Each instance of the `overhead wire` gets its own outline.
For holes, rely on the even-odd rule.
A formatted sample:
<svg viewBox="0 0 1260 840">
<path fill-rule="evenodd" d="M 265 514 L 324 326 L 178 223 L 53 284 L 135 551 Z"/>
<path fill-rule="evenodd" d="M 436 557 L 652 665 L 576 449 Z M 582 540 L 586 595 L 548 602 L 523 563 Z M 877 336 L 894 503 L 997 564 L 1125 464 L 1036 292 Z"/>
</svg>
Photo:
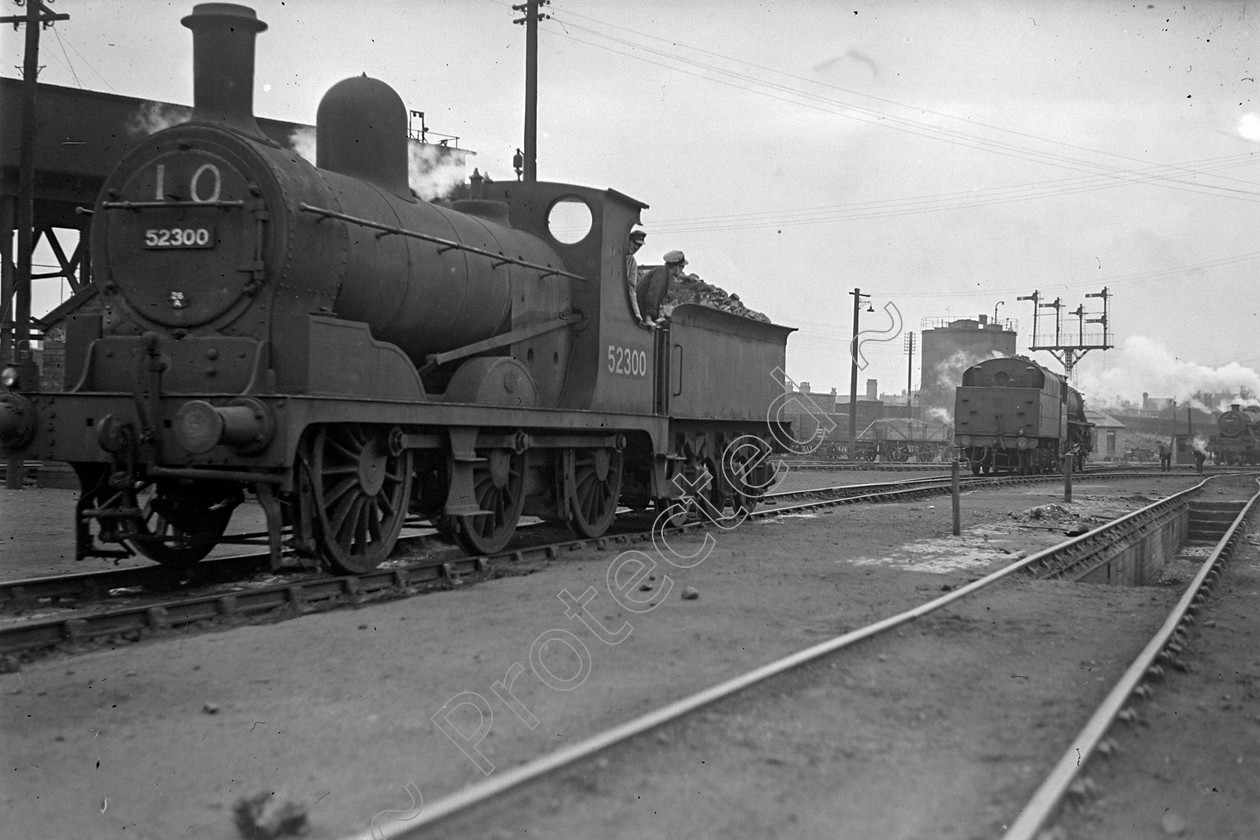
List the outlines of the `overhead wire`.
<svg viewBox="0 0 1260 840">
<path fill-rule="evenodd" d="M 863 91 L 850 89 L 819 80 L 790 73 L 777 68 L 769 67 L 701 48 L 687 45 L 652 34 L 638 31 L 607 22 L 579 12 L 570 12 L 578 17 L 582 17 L 610 28 L 630 33 L 639 37 L 657 40 L 675 47 L 682 47 L 688 50 L 798 81 L 875 101 L 985 128 L 1025 138 L 1094 154 L 1104 155 L 1142 164 L 1149 163 L 1140 158 L 1045 137 L 969 118 L 934 110 L 918 105 L 913 106 Z M 1257 182 L 1241 179 L 1229 179 L 1255 186 Z M 622 44 L 634 47 L 639 44 L 616 38 Z M 1187 174 L 1196 174 L 1193 170 L 1185 169 Z"/>
<path fill-rule="evenodd" d="M 1153 184 L 1197 193 L 1253 201 L 1260 199 L 1260 191 L 1185 181 L 1185 176 L 1205 175 L 1260 162 L 1260 157 L 1252 152 L 1173 164 L 1154 163 L 1126 155 L 1090 148 L 922 108 L 915 110 L 1031 140 L 1139 164 L 1138 168 L 1125 169 L 973 136 L 829 99 L 765 79 L 689 59 L 676 53 L 679 47 L 758 70 L 907 109 L 909 105 L 854 91 L 607 23 L 582 13 L 566 11 L 562 16 L 552 15 L 553 21 L 605 39 L 631 52 L 615 49 L 562 32 L 570 40 L 749 92 L 833 113 L 853 117 L 846 110 L 856 111 L 863 122 L 893 123 L 888 127 L 943 141 L 1080 171 L 1086 174 L 1063 179 L 902 198 L 815 207 L 657 220 L 653 227 L 662 232 L 671 233 L 810 225 L 907 215 L 1007 203 L 1094 191 L 1124 184 Z M 1259 252 L 1189 265 L 1065 284 L 1066 288 L 1124 284 L 1167 277 L 1184 277 L 1187 272 L 1242 264 L 1260 258 Z M 604 33 L 568 19 L 569 14 L 645 38 L 669 44 L 673 51 L 662 50 Z M 920 293 L 924 298 L 985 297 L 1024 290 L 1012 288 L 938 294 Z M 675 61 L 735 79 L 739 84 L 680 67 L 668 62 Z M 1220 177 L 1224 180 L 1252 186 L 1253 180 Z M 665 60 L 656 61 L 633 53 L 641 50 Z M 762 86 L 778 93 L 754 89 L 747 85 Z"/>
<path fill-rule="evenodd" d="M 1100 189 L 1120 183 L 1152 183 L 1202 194 L 1219 195 L 1250 201 L 1260 200 L 1260 192 L 1188 182 L 1169 173 L 1195 175 L 1260 161 L 1260 157 L 1250 153 L 1193 164 L 1153 164 L 1107 152 L 1097 152 L 1145 164 L 1141 170 L 1125 170 L 965 134 L 830 99 L 742 73 L 738 73 L 607 34 L 554 15 L 553 21 L 610 41 L 632 52 L 625 52 L 579 38 L 566 31 L 560 34 L 574 41 L 701 78 L 800 105 L 869 122 L 889 123 L 888 127 L 967 147 L 1085 172 L 1087 177 L 974 191 L 954 203 L 961 208 Z M 844 217 L 798 218 L 800 211 L 780 211 L 784 218 L 771 224 L 810 224 L 955 209 L 938 195 L 896 200 L 904 205 L 896 209 L 851 210 Z M 633 54 L 637 50 L 738 79 L 739 84 Z M 918 110 L 1049 143 L 1089 152 L 1086 148 L 986 125 L 969 119 L 918 109 Z M 674 232 L 693 230 L 672 220 L 660 222 Z M 748 83 L 780 91 L 788 96 L 748 88 Z M 748 65 L 802 81 L 812 81 L 755 65 Z M 986 197 L 989 191 L 1004 192 L 1023 191 L 997 197 Z M 707 231 L 712 229 L 715 220 L 698 220 Z M 909 107 L 893 101 L 870 97 L 900 107 Z M 658 37 L 636 32 L 647 39 Z M 717 56 L 739 64 L 748 63 Z M 1253 182 L 1237 179 L 1228 179 L 1248 184 Z M 856 111 L 858 118 L 845 111 Z"/>
<path fill-rule="evenodd" d="M 1113 183 L 1101 182 L 1091 177 L 1087 179 L 1068 179 L 1037 184 L 987 188 L 949 193 L 826 206 L 799 210 L 766 211 L 701 217 L 681 217 L 659 220 L 653 225 L 662 232 L 679 233 L 746 230 L 770 227 L 790 227 L 906 216 L 1012 203 L 1093 192 L 1114 187 Z M 1253 159 L 1238 160 L 1233 157 L 1215 163 L 1203 162 L 1203 170 L 1235 167 L 1257 162 Z M 1145 182 L 1154 182 L 1160 176 L 1152 174 Z M 1133 183 L 1143 183 L 1143 179 L 1133 179 Z"/>
<path fill-rule="evenodd" d="M 60 46 L 65 59 L 66 65 L 74 79 L 77 87 L 82 90 L 82 84 L 79 79 L 76 71 L 68 55 L 65 44 L 55 26 L 51 28 Z"/>
<path fill-rule="evenodd" d="M 1260 192 L 1252 194 L 1245 191 L 1233 190 L 1222 194 L 1221 189 L 1172 181 L 1157 170 L 1149 173 L 1114 171 L 1091 177 L 1089 181 L 1070 188 L 1065 186 L 1055 187 L 1060 181 L 1044 182 L 1013 187 L 987 188 L 1001 190 L 1022 189 L 1027 193 L 987 199 L 980 191 L 972 191 L 970 198 L 950 204 L 929 204 L 922 206 L 849 213 L 843 216 L 828 218 L 798 219 L 799 211 L 779 211 L 788 217 L 780 221 L 739 225 L 718 223 L 710 218 L 702 218 L 692 225 L 681 225 L 675 220 L 659 220 L 659 224 L 673 232 L 711 231 L 717 229 L 743 229 L 881 218 L 1021 201 L 1057 195 L 1065 195 L 1097 190 L 1126 184 L 1153 183 L 1194 193 L 1230 197 L 1248 201 L 1260 201 Z M 1248 153 L 1220 163 L 1210 168 L 1224 168 L 1260 162 L 1260 157 Z M 939 200 L 938 196 L 925 196 L 918 199 L 900 199 L 905 202 Z M 1207 172 L 1209 167 L 1202 167 L 1202 171 Z"/>
<path fill-rule="evenodd" d="M 1055 285 L 1065 290 L 1096 290 L 1105 286 L 1110 290 L 1137 282 L 1171 278 L 1182 279 L 1188 274 L 1209 269 L 1235 266 L 1260 259 L 1260 251 L 1157 270 L 1116 275 Z M 852 338 L 844 318 L 821 320 L 797 316 L 796 323 L 802 329 L 796 338 L 797 342 L 817 343 L 830 346 L 838 342 L 848 342 Z M 992 298 L 998 295 L 1024 294 L 1031 292 L 1033 283 L 1023 285 L 963 292 L 933 292 L 921 289 L 914 290 L 917 301 L 975 298 Z M 869 341 L 863 344 L 865 354 L 869 356 L 893 355 L 889 345 Z M 1099 313 L 1087 313 L 1095 316 Z"/>
<path fill-rule="evenodd" d="M 666 44 L 673 50 L 680 48 L 789 79 L 894 106 L 1028 139 L 1098 155 L 1113 157 L 1126 161 L 1149 165 L 1148 161 L 1128 155 L 1088 147 L 987 123 L 970 118 L 933 110 L 919 105 L 912 106 L 891 99 L 802 76 L 689 45 L 673 40 L 619 26 L 579 12 L 569 12 L 575 16 L 584 18 L 609 28 Z M 614 42 L 631 49 L 646 49 L 658 55 L 677 58 L 695 66 L 737 76 L 752 82 L 770 85 L 809 96 L 804 92 L 746 74 L 735 74 L 717 66 L 682 58 L 676 52 L 650 48 L 641 43 L 615 37 L 579 24 L 569 23 L 599 37 L 605 37 Z M 1065 156 L 1064 160 L 1092 166 L 1097 165 Z M 865 108 L 837 101 L 837 105 L 854 108 L 866 112 Z M 1256 182 L 1243 179 L 1227 179 L 1253 186 L 1257 186 Z M 1186 175 L 1198 174 L 1196 170 L 1180 167 Z M 881 114 L 885 118 L 898 119 L 889 114 Z"/>
<path fill-rule="evenodd" d="M 1260 191 L 1238 189 L 1193 183 L 1156 172 L 1136 179 L 1131 171 L 996 141 L 960 132 L 838 101 L 776 83 L 701 64 L 702 68 L 724 75 L 732 75 L 745 82 L 786 92 L 791 98 L 752 89 L 743 84 L 736 84 L 658 62 L 650 62 L 689 75 L 828 113 L 834 113 L 862 121 L 972 149 L 1088 173 L 1104 180 L 1111 179 L 1122 182 L 1159 180 L 1169 187 L 1204 194 L 1223 194 L 1250 200 L 1260 199 Z M 620 41 L 626 47 L 668 56 L 664 51 Z M 571 40 L 601 49 L 608 47 L 568 35 Z M 1254 162 L 1260 159 L 1250 154 L 1239 155 L 1239 162 Z M 698 64 L 683 57 L 670 56 L 690 64 Z M 1177 169 L 1166 165 L 1153 165 L 1162 170 Z M 611 50 L 617 54 L 638 58 L 632 54 Z"/>
<path fill-rule="evenodd" d="M 1220 175 L 1225 170 L 1253 164 L 1259 159 L 1251 153 L 1172 164 L 1158 164 L 1127 155 L 1067 143 L 922 108 L 918 111 L 1034 141 L 1138 164 L 1136 168 L 1121 168 L 977 137 L 827 99 L 800 90 L 633 43 L 569 22 L 577 28 L 620 45 L 623 51 L 562 33 L 577 42 L 760 95 L 962 146 L 1075 170 L 1086 174 L 1065 179 L 877 201 L 806 208 L 657 220 L 655 229 L 671 233 L 818 224 L 934 212 L 1083 193 L 1126 184 L 1149 184 L 1206 195 L 1254 201 L 1260 196 L 1254 181 Z M 1260 253 L 1249 253 L 1193 264 L 1064 284 L 1066 288 L 1122 285 L 1171 277 L 1184 278 L 1187 273 L 1242 264 L 1260 258 Z M 904 104 L 672 42 L 647 33 L 634 34 L 800 81 L 907 109 Z M 824 347 L 851 340 L 846 329 L 836 321 L 816 322 L 806 320 L 798 340 Z M 1027 289 L 1010 289 L 918 295 L 925 298 L 985 297 Z M 876 356 L 891 356 L 895 347 L 868 342 L 863 351 Z M 728 77 L 729 81 L 672 65 L 671 60 Z M 627 32 L 634 32 L 576 12 L 572 14 Z M 1191 179 L 1209 175 L 1221 183 L 1205 184 Z M 640 49 L 665 60 L 653 60 L 633 53 Z"/>
</svg>

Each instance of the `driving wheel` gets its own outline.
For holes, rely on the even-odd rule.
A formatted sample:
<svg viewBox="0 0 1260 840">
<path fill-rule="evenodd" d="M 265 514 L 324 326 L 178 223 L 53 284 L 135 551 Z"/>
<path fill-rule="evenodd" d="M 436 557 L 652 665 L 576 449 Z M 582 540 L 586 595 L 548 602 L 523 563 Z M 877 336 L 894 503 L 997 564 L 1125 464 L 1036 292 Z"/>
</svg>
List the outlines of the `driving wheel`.
<svg viewBox="0 0 1260 840">
<path fill-rule="evenodd" d="M 565 483 L 570 526 L 577 535 L 586 538 L 596 538 L 605 533 L 615 517 L 621 490 L 623 458 L 621 452 L 606 448 L 567 450 L 563 454 L 565 470 Z"/>
<path fill-rule="evenodd" d="M 448 517 L 453 522 L 452 535 L 469 554 L 491 554 L 501 551 L 514 536 L 524 503 L 524 473 L 523 456 L 502 448 L 482 452 L 486 460 L 473 466 L 474 494 L 480 510 L 487 513 Z"/>
<path fill-rule="evenodd" d="M 313 497 L 317 549 L 321 557 L 339 571 L 356 575 L 369 571 L 388 558 L 394 547 L 406 516 L 412 478 L 412 453 L 405 449 L 397 454 L 391 453 L 387 434 L 383 431 L 349 424 L 322 426 L 310 437 L 304 461 Z"/>
</svg>

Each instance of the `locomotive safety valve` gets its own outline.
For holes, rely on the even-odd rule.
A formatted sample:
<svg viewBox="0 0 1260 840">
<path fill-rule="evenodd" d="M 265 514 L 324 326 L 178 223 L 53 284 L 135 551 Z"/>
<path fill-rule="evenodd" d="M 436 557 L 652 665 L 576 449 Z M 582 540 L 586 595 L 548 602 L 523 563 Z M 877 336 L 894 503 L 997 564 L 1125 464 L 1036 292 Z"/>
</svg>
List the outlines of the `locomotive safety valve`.
<svg viewBox="0 0 1260 840">
<path fill-rule="evenodd" d="M 269 443 L 275 431 L 275 420 L 264 404 L 254 398 L 238 398 L 226 406 L 214 406 L 202 400 L 193 400 L 183 405 L 175 415 L 174 433 L 181 445 L 191 454 L 205 454 L 219 445 L 225 445 L 244 453 L 259 451 Z"/>
</svg>

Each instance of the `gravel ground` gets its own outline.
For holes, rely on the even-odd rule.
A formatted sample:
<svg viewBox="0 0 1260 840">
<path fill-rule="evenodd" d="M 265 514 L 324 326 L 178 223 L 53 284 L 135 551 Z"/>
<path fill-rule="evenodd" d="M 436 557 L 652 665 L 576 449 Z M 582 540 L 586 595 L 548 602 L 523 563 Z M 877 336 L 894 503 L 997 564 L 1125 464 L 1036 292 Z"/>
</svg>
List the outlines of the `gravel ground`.
<svg viewBox="0 0 1260 840">
<path fill-rule="evenodd" d="M 1137 483 L 1077 481 L 1073 506 L 1062 505 L 1060 488 L 1034 486 L 965 494 L 962 537 L 951 537 L 948 497 L 901 505 L 845 507 L 811 517 L 787 517 L 712 535 L 712 553 L 689 569 L 658 565 L 652 589 L 632 592 L 656 607 L 636 614 L 609 595 L 609 574 L 623 554 L 577 550 L 528 576 L 501 578 L 430 595 L 220 632 L 190 631 L 81 655 L 49 658 L 0 677 L 9 771 L 0 792 L 7 834 L 91 837 L 237 837 L 232 808 L 242 796 L 271 795 L 308 813 L 311 838 L 333 838 L 405 815 L 416 793 L 428 802 L 485 777 L 483 771 L 433 724 L 434 716 L 468 737 L 480 724 L 489 731 L 476 750 L 482 768 L 514 765 L 834 635 L 917 604 L 1027 552 L 1062 539 L 1062 524 L 1092 516 L 1109 518 L 1193 482 L 1191 476 L 1153 477 Z M 825 807 L 831 787 L 845 777 L 814 765 L 821 753 L 879 758 L 881 770 L 857 783 L 865 798 L 863 836 L 951 836 L 938 830 L 953 818 L 949 788 L 896 804 L 885 794 L 920 766 L 971 790 L 992 777 L 942 766 L 935 746 L 951 737 L 967 739 L 980 765 L 1046 752 L 1068 718 L 1089 704 L 1093 684 L 1131 657 L 1124 640 L 1112 640 L 1101 660 L 1095 622 L 1109 612 L 1160 612 L 1175 594 L 1168 588 L 1125 590 L 1026 583 L 1001 608 L 1000 628 L 1032 624 L 1057 604 L 1078 604 L 1082 588 L 1097 608 L 1082 611 L 1079 633 L 1055 634 L 1051 652 L 1026 650 L 1028 686 L 1002 669 L 954 665 L 982 644 L 998 653 L 1004 639 L 978 615 L 938 619 L 911 671 L 879 673 L 878 656 L 845 675 L 837 702 L 815 693 L 774 707 L 736 706 L 710 744 L 660 743 L 662 762 L 679 749 L 707 749 L 739 774 L 682 775 L 662 819 L 651 819 L 628 798 L 651 789 L 647 759 L 612 768 L 624 776 L 592 783 L 623 808 L 603 814 L 554 806 L 578 820 L 557 835 L 604 836 L 611 814 L 623 814 L 624 836 L 764 836 L 795 822 L 791 836 L 818 836 L 838 815 Z M 1020 693 L 1069 677 L 1083 685 L 1079 704 L 1048 708 Z M 764 773 L 802 781 L 801 793 L 758 798 Z M 508 683 L 524 714 L 515 716 L 494 694 L 496 681 Z M 586 614 L 568 618 L 564 601 L 590 593 Z M 993 826 L 1002 818 L 1000 795 L 979 824 Z M 486 700 L 492 716 L 481 717 L 459 698 Z M 949 706 L 937 698 L 942 679 L 961 700 Z M 679 554 L 700 550 L 701 536 L 676 542 Z M 1048 742 L 1023 745 L 1018 735 L 1040 729 Z M 833 715 L 819 730 L 802 707 Z M 494 824 L 494 833 L 515 836 L 511 822 Z M 786 730 L 761 730 L 768 714 Z M 545 665 L 554 685 L 543 683 L 535 664 Z M 993 717 L 1002 718 L 1001 735 L 986 728 Z M 700 594 L 694 601 L 679 597 L 688 586 Z"/>
</svg>

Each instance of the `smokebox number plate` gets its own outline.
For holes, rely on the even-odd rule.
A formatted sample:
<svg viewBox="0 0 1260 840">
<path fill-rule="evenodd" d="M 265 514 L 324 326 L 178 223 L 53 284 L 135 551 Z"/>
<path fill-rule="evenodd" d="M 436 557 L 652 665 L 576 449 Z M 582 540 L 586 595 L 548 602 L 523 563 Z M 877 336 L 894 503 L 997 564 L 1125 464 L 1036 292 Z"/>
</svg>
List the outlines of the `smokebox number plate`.
<svg viewBox="0 0 1260 840">
<path fill-rule="evenodd" d="M 148 249 L 204 249 L 215 248 L 216 240 L 213 228 L 204 227 L 188 228 L 173 228 L 147 229 L 144 233 L 144 247 Z"/>
</svg>

